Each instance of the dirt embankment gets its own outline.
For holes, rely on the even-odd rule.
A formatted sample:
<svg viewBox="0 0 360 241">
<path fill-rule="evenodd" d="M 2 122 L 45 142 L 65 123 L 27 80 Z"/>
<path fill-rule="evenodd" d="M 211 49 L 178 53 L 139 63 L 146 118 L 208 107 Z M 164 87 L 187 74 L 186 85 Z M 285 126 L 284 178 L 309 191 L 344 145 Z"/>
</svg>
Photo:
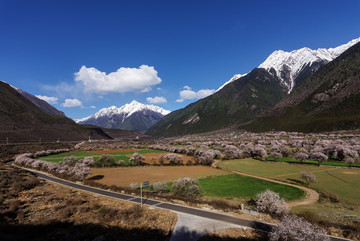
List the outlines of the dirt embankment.
<svg viewBox="0 0 360 241">
<path fill-rule="evenodd" d="M 0 240 L 106 240 L 168 240 L 177 219 L 176 214 L 169 211 L 152 209 L 135 204 L 88 193 L 62 186 L 39 180 L 26 172 L 0 163 L 1 196 L 0 221 Z"/>
</svg>

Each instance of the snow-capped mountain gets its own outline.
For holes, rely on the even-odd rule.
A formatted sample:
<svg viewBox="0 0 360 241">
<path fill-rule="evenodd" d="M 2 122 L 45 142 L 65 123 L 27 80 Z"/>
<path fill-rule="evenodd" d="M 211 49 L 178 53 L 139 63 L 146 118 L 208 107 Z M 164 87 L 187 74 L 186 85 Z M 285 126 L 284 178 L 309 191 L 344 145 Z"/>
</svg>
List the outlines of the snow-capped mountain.
<svg viewBox="0 0 360 241">
<path fill-rule="evenodd" d="M 335 59 L 346 50 L 360 41 L 360 37 L 335 48 L 328 48 L 330 49 L 321 48 L 314 50 L 306 47 L 288 52 L 281 50 L 274 51 L 258 68 L 263 68 L 273 75 L 278 78 L 282 85 L 287 88 L 289 94 L 293 89 L 293 88 L 303 80 L 315 72 L 322 66 Z M 237 74 L 217 90 L 219 90 L 229 83 L 246 75 Z"/>
<path fill-rule="evenodd" d="M 310 67 L 315 68 L 315 71 L 322 65 L 327 63 L 333 60 L 346 50 L 360 41 L 360 37 L 351 41 L 346 44 L 333 48 L 326 49 L 322 48 L 315 50 L 305 47 L 300 49 L 289 52 L 278 50 L 272 53 L 258 68 L 264 68 L 272 74 L 278 77 L 283 85 L 287 87 L 289 94 L 297 83 L 296 79 L 300 76 L 303 71 Z"/>
<path fill-rule="evenodd" d="M 145 132 L 148 128 L 159 120 L 164 116 L 171 112 L 160 107 L 153 105 L 149 105 L 143 104 L 133 100 L 132 102 L 121 107 L 112 106 L 107 108 L 103 108 L 93 115 L 82 119 L 76 119 L 75 121 L 80 124 L 91 124 L 106 128 L 115 129 L 132 130 L 140 132 Z"/>
<path fill-rule="evenodd" d="M 226 82 L 220 87 L 216 90 L 216 92 L 222 89 L 223 87 L 237 79 L 238 79 L 247 75 L 247 73 L 245 74 L 235 74 L 231 79 Z"/>
</svg>

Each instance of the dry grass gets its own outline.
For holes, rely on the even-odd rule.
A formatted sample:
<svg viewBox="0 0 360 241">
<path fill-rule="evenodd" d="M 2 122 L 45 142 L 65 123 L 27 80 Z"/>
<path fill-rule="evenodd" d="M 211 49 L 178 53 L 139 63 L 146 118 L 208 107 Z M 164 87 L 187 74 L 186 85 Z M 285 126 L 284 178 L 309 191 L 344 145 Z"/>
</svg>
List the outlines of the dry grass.
<svg viewBox="0 0 360 241">
<path fill-rule="evenodd" d="M 96 182 L 98 182 L 107 185 L 120 185 L 127 186 L 131 183 L 139 183 L 145 181 L 149 181 L 152 183 L 160 181 L 170 182 L 176 180 L 180 177 L 188 177 L 201 178 L 211 176 L 222 175 L 228 173 L 211 167 L 205 166 L 145 166 L 143 167 L 132 167 L 110 168 L 96 168 L 92 169 L 92 174 L 89 178 L 94 176 L 103 175 L 104 177 Z"/>
</svg>

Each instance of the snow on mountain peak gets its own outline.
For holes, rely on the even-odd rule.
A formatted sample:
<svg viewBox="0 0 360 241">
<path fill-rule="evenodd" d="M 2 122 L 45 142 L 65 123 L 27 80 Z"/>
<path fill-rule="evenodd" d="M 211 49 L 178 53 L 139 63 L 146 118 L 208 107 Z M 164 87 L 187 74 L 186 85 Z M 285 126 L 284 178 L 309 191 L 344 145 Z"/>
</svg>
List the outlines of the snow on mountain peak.
<svg viewBox="0 0 360 241">
<path fill-rule="evenodd" d="M 232 82 L 238 79 L 247 75 L 247 73 L 245 74 L 235 74 L 231 79 L 226 82 L 220 87 L 215 91 L 217 92 L 223 88 L 223 87 Z"/>
<path fill-rule="evenodd" d="M 148 105 L 140 103 L 135 100 L 131 101 L 133 102 L 124 105 L 120 107 L 119 108 L 115 106 L 111 106 L 107 108 L 100 109 L 98 112 L 91 116 L 84 118 L 75 120 L 77 123 L 86 121 L 92 118 L 98 119 L 98 118 L 106 116 L 111 116 L 115 115 L 124 114 L 128 117 L 129 117 L 136 112 L 144 110 L 150 110 L 159 113 L 163 115 L 167 115 L 171 112 L 160 107 L 153 105 Z"/>
<path fill-rule="evenodd" d="M 346 50 L 357 43 L 360 42 L 360 38 L 357 38 L 348 42 L 347 44 L 342 45 L 335 48 L 331 48 L 327 49 L 321 48 L 314 50 L 306 47 L 288 52 L 281 50 L 277 50 L 272 53 L 262 64 L 260 64 L 259 68 L 263 68 L 270 72 L 273 70 L 284 86 L 288 87 L 288 93 L 290 93 L 294 87 L 295 82 L 294 82 L 296 78 L 303 69 L 308 65 L 310 65 L 315 62 L 320 62 L 322 61 L 329 62 L 333 60 Z M 288 75 L 282 75 L 283 71 L 291 73 Z"/>
</svg>

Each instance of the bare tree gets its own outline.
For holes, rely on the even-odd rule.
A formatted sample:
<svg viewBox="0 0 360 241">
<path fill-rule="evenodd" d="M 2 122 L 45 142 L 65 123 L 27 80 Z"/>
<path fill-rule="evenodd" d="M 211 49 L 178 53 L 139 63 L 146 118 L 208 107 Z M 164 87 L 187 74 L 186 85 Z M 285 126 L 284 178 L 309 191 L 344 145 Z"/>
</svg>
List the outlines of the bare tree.
<svg viewBox="0 0 360 241">
<path fill-rule="evenodd" d="M 302 171 L 300 172 L 301 178 L 305 180 L 307 185 L 311 184 L 309 183 L 313 183 L 317 182 L 317 178 L 316 177 L 313 173 L 309 173 L 305 171 Z"/>
</svg>

